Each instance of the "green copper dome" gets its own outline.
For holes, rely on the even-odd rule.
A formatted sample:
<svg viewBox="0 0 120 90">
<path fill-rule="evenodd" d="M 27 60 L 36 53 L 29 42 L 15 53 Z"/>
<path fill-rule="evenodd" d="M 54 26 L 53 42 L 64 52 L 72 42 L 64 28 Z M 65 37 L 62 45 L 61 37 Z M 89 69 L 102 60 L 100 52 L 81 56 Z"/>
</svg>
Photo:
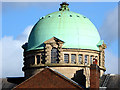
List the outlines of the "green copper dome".
<svg viewBox="0 0 120 90">
<path fill-rule="evenodd" d="M 100 40 L 100 36 L 96 28 L 89 19 L 84 16 L 74 12 L 69 11 L 68 4 L 61 5 L 60 11 L 54 12 L 43 17 L 39 20 L 33 28 L 31 32 L 29 37 L 27 50 L 30 51 L 28 50 L 42 49 L 44 46 L 44 42 L 49 39 L 53 37 L 55 37 L 65 42 L 63 45 L 63 48 L 73 48 L 86 49 L 99 50 L 99 47 L 98 49 L 97 44 Z"/>
</svg>

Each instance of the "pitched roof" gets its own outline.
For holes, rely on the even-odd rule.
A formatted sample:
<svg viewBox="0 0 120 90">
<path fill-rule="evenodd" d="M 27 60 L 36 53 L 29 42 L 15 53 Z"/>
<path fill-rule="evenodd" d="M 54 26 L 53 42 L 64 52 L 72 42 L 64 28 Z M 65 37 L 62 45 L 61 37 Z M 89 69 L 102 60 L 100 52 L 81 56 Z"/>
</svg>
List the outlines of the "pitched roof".
<svg viewBox="0 0 120 90">
<path fill-rule="evenodd" d="M 113 74 L 107 74 L 103 75 L 100 79 L 100 87 L 114 88 L 120 88 L 120 75 L 116 74 L 115 75 Z"/>
<path fill-rule="evenodd" d="M 17 85 L 18 84 L 16 84 L 9 82 L 8 82 L 7 78 L 0 78 L 0 90 L 4 89 L 2 90 L 7 89 L 11 89 Z"/>
<path fill-rule="evenodd" d="M 49 39 L 44 42 L 45 43 L 50 43 L 53 42 L 51 43 L 55 42 L 59 42 L 63 43 L 65 42 L 55 37 L 53 37 Z"/>
<path fill-rule="evenodd" d="M 34 75 L 28 79 L 26 80 L 22 83 L 15 87 L 14 89 L 21 88 L 73 88 L 80 89 L 81 88 L 82 90 L 82 87 L 78 85 L 78 84 L 71 80 L 67 78 L 61 74 L 54 70 L 49 68 L 45 68 L 44 70 Z"/>
</svg>

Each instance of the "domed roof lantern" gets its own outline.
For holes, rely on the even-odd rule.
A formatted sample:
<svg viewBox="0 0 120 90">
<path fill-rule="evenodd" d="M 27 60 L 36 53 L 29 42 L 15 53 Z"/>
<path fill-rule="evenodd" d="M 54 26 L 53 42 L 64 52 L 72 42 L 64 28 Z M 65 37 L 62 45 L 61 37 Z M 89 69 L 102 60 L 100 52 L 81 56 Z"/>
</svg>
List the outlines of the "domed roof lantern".
<svg viewBox="0 0 120 90">
<path fill-rule="evenodd" d="M 59 9 L 59 11 L 65 11 L 65 10 L 69 11 L 68 5 L 70 5 L 66 2 L 62 2 L 62 4 L 60 4 L 61 6 Z"/>
</svg>

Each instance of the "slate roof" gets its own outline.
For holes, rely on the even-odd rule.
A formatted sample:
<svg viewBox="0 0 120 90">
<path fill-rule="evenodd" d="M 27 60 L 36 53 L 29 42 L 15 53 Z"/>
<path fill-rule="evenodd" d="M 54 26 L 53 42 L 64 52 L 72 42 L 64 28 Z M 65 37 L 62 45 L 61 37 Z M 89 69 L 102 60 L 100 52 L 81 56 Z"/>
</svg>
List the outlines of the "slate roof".
<svg viewBox="0 0 120 90">
<path fill-rule="evenodd" d="M 116 88 L 117 90 L 119 88 L 120 90 L 120 75 L 114 74 L 105 74 L 107 75 L 103 75 L 100 80 L 100 87 L 107 87 L 107 89 L 111 88 L 115 88 L 114 89 Z"/>
<path fill-rule="evenodd" d="M 0 79 L 1 83 L 0 85 L 3 85 L 1 86 L 0 86 L 0 90 L 3 89 L 4 90 L 5 89 L 10 90 L 18 84 L 11 83 L 7 81 L 7 78 L 2 78 Z"/>
</svg>

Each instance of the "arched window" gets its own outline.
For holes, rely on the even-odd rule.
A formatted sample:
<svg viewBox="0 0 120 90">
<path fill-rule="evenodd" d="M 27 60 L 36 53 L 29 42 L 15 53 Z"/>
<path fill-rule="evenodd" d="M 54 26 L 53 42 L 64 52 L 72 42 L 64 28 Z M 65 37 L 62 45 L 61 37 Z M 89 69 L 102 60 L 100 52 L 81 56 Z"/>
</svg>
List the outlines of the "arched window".
<svg viewBox="0 0 120 90">
<path fill-rule="evenodd" d="M 58 52 L 56 48 L 52 48 L 51 53 L 51 63 L 56 63 L 58 58 Z"/>
<path fill-rule="evenodd" d="M 83 61 L 82 60 L 83 57 L 82 54 L 79 54 L 78 57 L 78 63 L 81 64 L 82 64 Z"/>
</svg>

